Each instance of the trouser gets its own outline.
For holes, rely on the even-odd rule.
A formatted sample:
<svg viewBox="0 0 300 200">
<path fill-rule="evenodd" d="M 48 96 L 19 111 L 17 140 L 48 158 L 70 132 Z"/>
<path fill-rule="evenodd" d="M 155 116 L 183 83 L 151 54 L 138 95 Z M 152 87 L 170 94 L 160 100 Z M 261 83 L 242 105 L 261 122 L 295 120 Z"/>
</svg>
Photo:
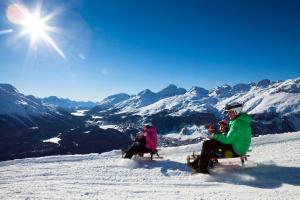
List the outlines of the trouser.
<svg viewBox="0 0 300 200">
<path fill-rule="evenodd" d="M 235 157 L 240 156 L 234 152 L 231 144 L 224 144 L 216 140 L 212 139 L 210 140 L 208 140 L 204 141 L 202 148 L 201 154 L 199 158 L 199 164 L 198 164 L 200 172 L 207 173 L 208 173 L 208 168 L 209 162 L 212 158 L 217 157 L 225 157 L 225 153 L 230 152 L 232 153 L 232 157 Z"/>
<path fill-rule="evenodd" d="M 148 153 L 151 151 L 145 146 L 146 142 L 146 138 L 144 137 L 143 137 L 139 139 L 137 137 L 135 141 L 127 151 L 124 157 L 124 158 L 128 158 L 131 159 L 133 155 L 143 153 Z"/>
</svg>

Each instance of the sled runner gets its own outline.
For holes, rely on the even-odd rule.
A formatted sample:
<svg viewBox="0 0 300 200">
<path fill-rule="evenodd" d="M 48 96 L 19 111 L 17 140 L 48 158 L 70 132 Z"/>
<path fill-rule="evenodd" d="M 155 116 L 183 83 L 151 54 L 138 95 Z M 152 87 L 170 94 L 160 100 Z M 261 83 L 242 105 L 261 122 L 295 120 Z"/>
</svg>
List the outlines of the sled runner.
<svg viewBox="0 0 300 200">
<path fill-rule="evenodd" d="M 221 156 L 220 154 L 216 153 L 215 152 L 216 156 L 210 159 L 209 164 L 209 169 L 211 169 L 215 167 L 219 164 L 219 160 L 232 160 L 240 159 L 241 165 L 241 169 L 243 169 L 245 168 L 245 164 L 250 156 L 251 155 L 237 156 L 232 156 L 232 154 L 228 153 L 227 155 L 225 151 L 225 156 Z M 193 154 L 187 156 L 187 165 L 193 169 L 194 173 L 198 172 L 197 171 L 198 165 L 198 163 L 193 162 L 194 160 L 199 159 L 199 155 L 196 155 L 193 151 Z M 222 164 L 225 164 L 227 162 L 222 162 Z M 250 149 L 249 151 L 251 151 Z"/>
<path fill-rule="evenodd" d="M 240 159 L 241 163 L 241 168 L 244 169 L 245 167 L 245 163 L 248 159 L 247 158 L 251 156 L 247 155 L 244 155 L 246 156 L 230 157 L 226 158 L 222 157 L 220 158 L 216 157 L 211 159 L 209 163 L 209 168 L 214 168 L 219 162 L 219 160 L 227 160 Z"/>
<path fill-rule="evenodd" d="M 163 159 L 163 157 L 161 157 L 158 153 L 158 148 L 157 150 L 148 152 L 143 152 L 136 154 L 135 153 L 134 159 L 141 160 L 148 160 L 150 161 L 158 159 Z M 122 150 L 122 157 L 123 159 L 126 153 L 126 150 Z"/>
</svg>

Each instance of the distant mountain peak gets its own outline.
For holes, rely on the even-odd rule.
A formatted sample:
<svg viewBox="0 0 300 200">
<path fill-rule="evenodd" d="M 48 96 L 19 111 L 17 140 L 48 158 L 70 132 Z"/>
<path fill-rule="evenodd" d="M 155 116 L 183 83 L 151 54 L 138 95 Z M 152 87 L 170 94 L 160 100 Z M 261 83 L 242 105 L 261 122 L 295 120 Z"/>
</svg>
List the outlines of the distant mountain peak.
<svg viewBox="0 0 300 200">
<path fill-rule="evenodd" d="M 154 95 L 156 94 L 149 89 L 146 89 L 144 90 L 139 93 L 138 92 L 138 96 L 145 96 Z"/>
<path fill-rule="evenodd" d="M 117 94 L 111 95 L 107 97 L 104 99 L 102 100 L 104 101 L 116 99 L 121 99 L 119 98 L 126 99 L 131 98 L 129 97 L 131 96 L 125 93 L 119 93 Z"/>
<path fill-rule="evenodd" d="M 10 84 L 0 84 L 0 90 L 8 92 L 19 93 L 19 92 L 15 87 Z"/>
<path fill-rule="evenodd" d="M 88 102 L 82 101 L 74 101 L 67 98 L 60 98 L 56 96 L 51 96 L 41 99 L 43 103 L 44 104 L 49 105 L 56 106 L 69 109 L 86 108 L 90 108 L 96 106 L 96 103 L 89 101 Z"/>
<path fill-rule="evenodd" d="M 192 95 L 200 98 L 203 97 L 208 96 L 209 91 L 204 88 L 196 86 L 192 87 L 188 92 L 188 93 L 192 94 Z"/>
<path fill-rule="evenodd" d="M 258 88 L 259 87 L 268 87 L 271 83 L 272 82 L 268 79 L 264 79 L 260 81 L 257 83 Z"/>
<path fill-rule="evenodd" d="M 170 84 L 165 88 L 163 89 L 172 88 L 179 88 L 174 84 Z"/>
<path fill-rule="evenodd" d="M 246 92 L 250 90 L 251 88 L 251 84 L 246 84 L 241 83 L 234 85 L 232 89 L 233 89 L 234 92 Z"/>
<path fill-rule="evenodd" d="M 178 88 L 176 85 L 172 84 L 169 85 L 165 88 L 158 92 L 157 95 L 161 96 L 160 97 L 160 98 L 169 97 L 182 94 L 186 93 L 186 89 L 182 88 Z"/>
</svg>

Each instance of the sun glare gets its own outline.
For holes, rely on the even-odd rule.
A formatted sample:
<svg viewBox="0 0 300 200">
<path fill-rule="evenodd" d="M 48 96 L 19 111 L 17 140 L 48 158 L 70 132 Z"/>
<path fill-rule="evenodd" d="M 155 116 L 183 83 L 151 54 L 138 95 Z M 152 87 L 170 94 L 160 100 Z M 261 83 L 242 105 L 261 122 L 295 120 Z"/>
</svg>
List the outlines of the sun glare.
<svg viewBox="0 0 300 200">
<path fill-rule="evenodd" d="M 19 34 L 18 37 L 22 37 L 26 35 L 30 35 L 30 50 L 35 44 L 35 43 L 41 40 L 53 47 L 58 54 L 63 58 L 66 59 L 65 55 L 64 54 L 54 41 L 49 35 L 48 33 L 51 32 L 55 32 L 55 28 L 47 25 L 47 22 L 54 16 L 52 15 L 54 14 L 43 17 L 41 15 L 41 7 L 39 4 L 34 12 L 29 11 L 24 5 L 18 4 L 13 4 L 8 7 L 7 12 L 7 17 L 9 21 L 15 24 L 22 26 L 22 30 Z"/>
<path fill-rule="evenodd" d="M 39 39 L 43 37 L 44 34 L 45 36 L 47 29 L 46 22 L 42 19 L 41 19 L 39 15 L 35 14 L 37 15 L 29 16 L 22 22 L 22 24 L 24 27 L 24 33 L 27 33 L 31 35 L 31 38 L 34 42 Z"/>
</svg>

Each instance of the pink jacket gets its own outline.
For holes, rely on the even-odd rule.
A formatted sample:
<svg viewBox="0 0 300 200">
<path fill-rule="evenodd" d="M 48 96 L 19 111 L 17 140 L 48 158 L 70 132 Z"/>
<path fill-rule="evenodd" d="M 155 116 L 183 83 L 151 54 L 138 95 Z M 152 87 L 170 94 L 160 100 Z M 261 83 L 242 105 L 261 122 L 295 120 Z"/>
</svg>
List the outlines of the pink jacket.
<svg viewBox="0 0 300 200">
<path fill-rule="evenodd" d="M 145 132 L 144 131 L 144 135 L 146 139 L 146 144 L 145 146 L 149 149 L 154 151 L 156 150 L 158 141 L 157 136 L 157 132 L 155 128 L 153 127 L 152 127 L 149 129 Z"/>
</svg>

